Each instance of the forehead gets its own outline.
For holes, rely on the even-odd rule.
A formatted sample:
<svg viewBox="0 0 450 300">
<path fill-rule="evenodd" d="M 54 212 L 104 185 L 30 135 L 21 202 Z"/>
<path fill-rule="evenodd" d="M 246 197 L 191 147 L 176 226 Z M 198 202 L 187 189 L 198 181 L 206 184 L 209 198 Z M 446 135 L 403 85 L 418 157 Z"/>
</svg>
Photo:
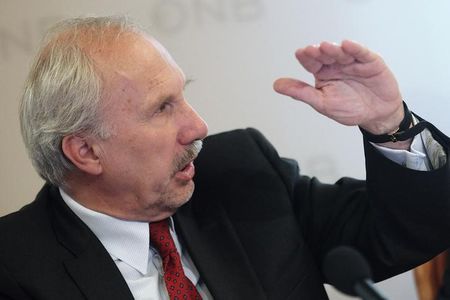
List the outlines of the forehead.
<svg viewBox="0 0 450 300">
<path fill-rule="evenodd" d="M 143 93 L 150 94 L 167 93 L 166 89 L 177 90 L 183 88 L 185 79 L 184 74 L 164 47 L 153 38 L 133 33 L 127 33 L 114 40 L 113 44 L 100 46 L 102 47 L 93 48 L 93 56 L 103 77 L 104 89 L 106 93 L 127 92 L 131 90 Z"/>
</svg>

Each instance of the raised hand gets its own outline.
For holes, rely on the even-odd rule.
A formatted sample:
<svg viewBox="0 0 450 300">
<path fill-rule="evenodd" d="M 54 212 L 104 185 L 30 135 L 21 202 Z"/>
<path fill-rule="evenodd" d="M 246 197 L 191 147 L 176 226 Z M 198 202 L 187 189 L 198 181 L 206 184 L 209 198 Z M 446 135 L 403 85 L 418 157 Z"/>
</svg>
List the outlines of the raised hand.
<svg viewBox="0 0 450 300">
<path fill-rule="evenodd" d="M 278 92 L 309 104 L 318 112 L 344 125 L 358 125 L 375 134 L 393 133 L 397 128 L 403 117 L 403 111 L 402 100 L 396 79 L 380 56 L 359 44 L 351 41 L 343 41 L 341 45 L 324 42 L 316 46 L 308 46 L 296 51 L 296 56 L 302 66 L 314 76 L 315 80 L 314 87 L 300 80 L 289 78 L 280 78 L 274 84 L 274 89 Z"/>
</svg>

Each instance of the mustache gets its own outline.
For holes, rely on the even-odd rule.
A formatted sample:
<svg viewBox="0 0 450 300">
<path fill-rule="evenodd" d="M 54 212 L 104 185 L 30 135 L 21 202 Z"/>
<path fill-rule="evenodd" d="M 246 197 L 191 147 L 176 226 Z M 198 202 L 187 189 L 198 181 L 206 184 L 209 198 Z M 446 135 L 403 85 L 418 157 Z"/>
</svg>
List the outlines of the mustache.
<svg viewBox="0 0 450 300">
<path fill-rule="evenodd" d="M 184 168 L 186 165 L 197 157 L 203 146 L 203 141 L 201 140 L 196 140 L 193 142 L 185 148 L 184 152 L 178 157 L 175 160 L 174 174 Z"/>
</svg>

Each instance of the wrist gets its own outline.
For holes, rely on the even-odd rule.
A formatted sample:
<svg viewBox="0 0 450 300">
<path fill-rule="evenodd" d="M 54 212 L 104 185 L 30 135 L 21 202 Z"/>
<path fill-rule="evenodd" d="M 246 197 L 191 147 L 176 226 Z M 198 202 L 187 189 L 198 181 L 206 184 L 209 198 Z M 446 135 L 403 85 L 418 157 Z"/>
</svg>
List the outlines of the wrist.
<svg viewBox="0 0 450 300">
<path fill-rule="evenodd" d="M 408 116 L 409 111 L 404 101 L 398 105 L 397 109 L 387 117 L 383 117 L 383 118 L 379 120 L 375 119 L 367 123 L 359 125 L 362 129 L 371 134 L 376 135 L 392 135 L 400 129 L 406 130 L 409 124 L 405 124 L 409 121 Z"/>
<path fill-rule="evenodd" d="M 410 129 L 413 125 L 413 120 L 412 115 L 407 106 L 404 101 L 401 111 L 403 116 L 400 122 L 390 128 L 395 128 L 393 129 L 387 129 L 387 127 L 379 133 L 374 133 L 374 131 L 365 129 L 360 126 L 360 129 L 363 134 L 365 138 L 372 142 L 379 144 L 393 142 L 391 143 L 396 143 L 400 141 L 405 142 L 409 140 L 414 136 Z"/>
<path fill-rule="evenodd" d="M 402 141 L 391 142 L 379 143 L 375 143 L 378 145 L 382 147 L 399 150 L 405 150 L 409 151 L 411 149 L 411 145 L 413 140 L 413 138 L 409 138 L 409 139 Z"/>
</svg>

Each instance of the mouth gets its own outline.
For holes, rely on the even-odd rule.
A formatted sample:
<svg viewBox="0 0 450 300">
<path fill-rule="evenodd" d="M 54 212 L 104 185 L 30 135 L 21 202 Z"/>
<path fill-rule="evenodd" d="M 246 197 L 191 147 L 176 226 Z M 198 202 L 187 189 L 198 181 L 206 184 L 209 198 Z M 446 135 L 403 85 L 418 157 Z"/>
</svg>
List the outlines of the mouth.
<svg viewBox="0 0 450 300">
<path fill-rule="evenodd" d="M 192 180 L 195 174 L 195 167 L 193 162 L 197 157 L 202 147 L 202 140 L 195 140 L 192 144 L 188 146 L 183 155 L 179 158 L 177 166 L 175 169 L 174 177 L 178 179 L 183 181 L 187 181 Z"/>
<path fill-rule="evenodd" d="M 179 180 L 185 181 L 189 181 L 192 180 L 195 174 L 195 167 L 193 161 L 190 161 L 189 163 L 185 165 L 182 169 L 175 173 L 175 178 Z"/>
</svg>

